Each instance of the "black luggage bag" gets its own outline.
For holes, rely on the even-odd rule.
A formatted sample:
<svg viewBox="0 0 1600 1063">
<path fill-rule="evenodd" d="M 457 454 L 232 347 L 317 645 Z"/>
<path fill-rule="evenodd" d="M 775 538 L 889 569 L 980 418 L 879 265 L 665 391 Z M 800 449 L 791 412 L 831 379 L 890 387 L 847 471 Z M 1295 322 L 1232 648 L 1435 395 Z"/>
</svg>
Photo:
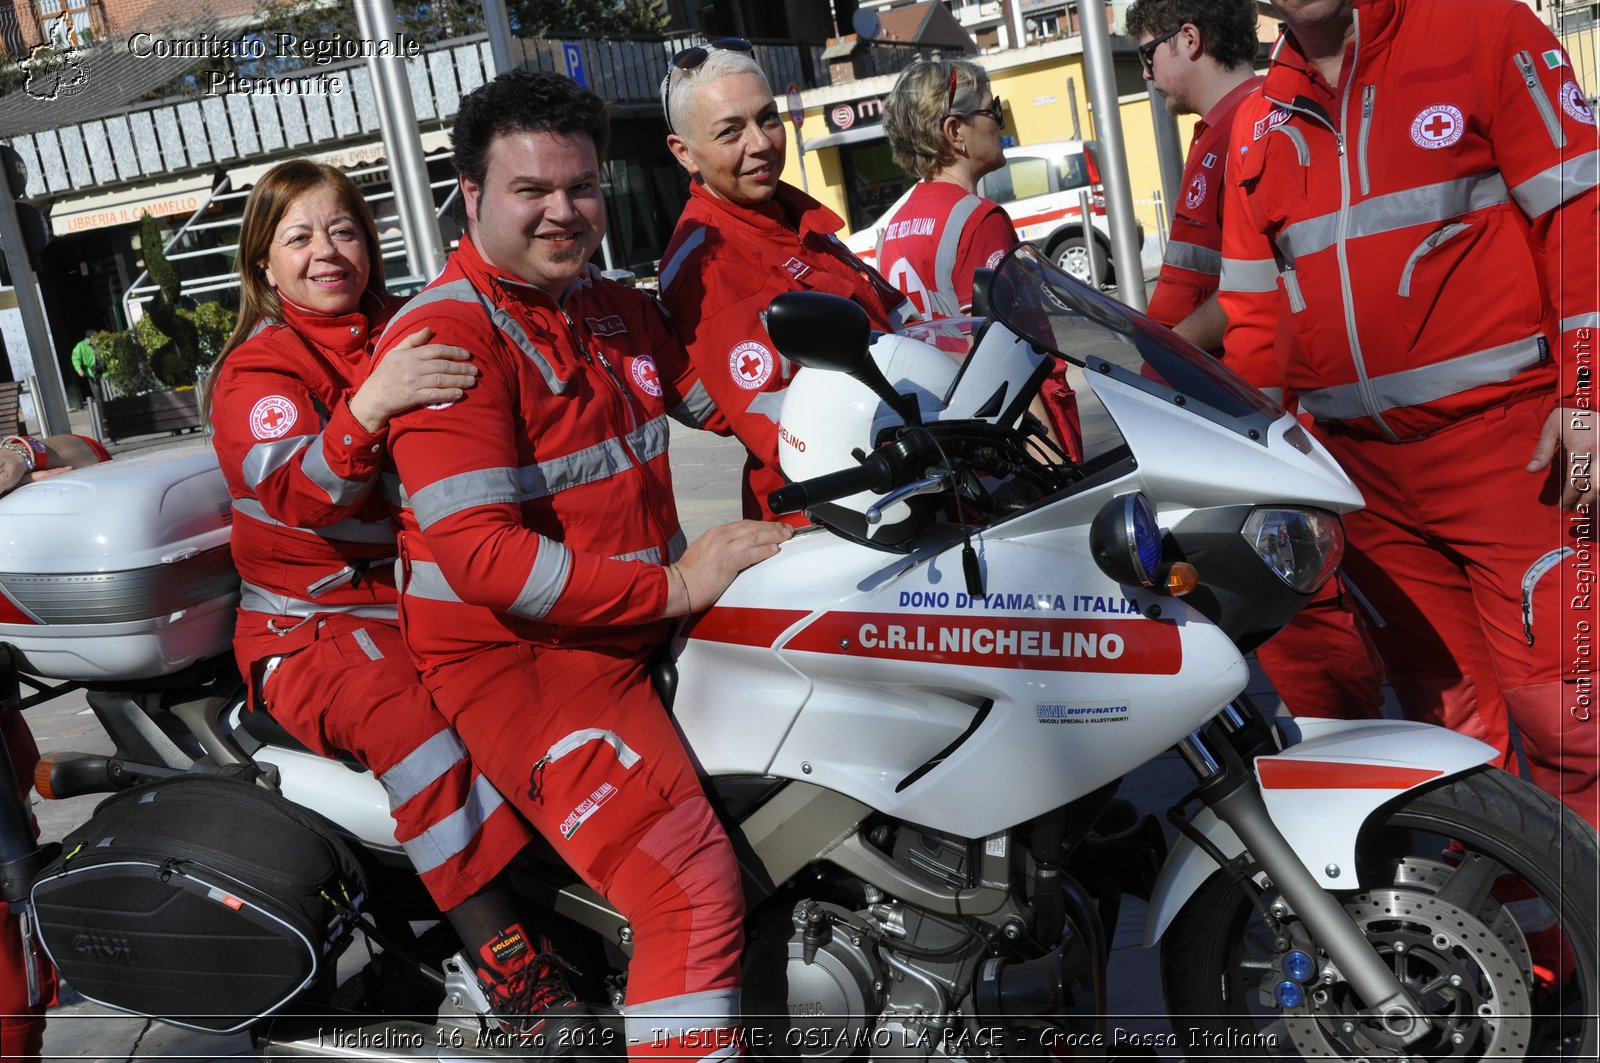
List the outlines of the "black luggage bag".
<svg viewBox="0 0 1600 1063">
<path fill-rule="evenodd" d="M 207 1032 L 234 1033 L 292 1000 L 327 970 L 350 939 L 365 888 L 362 868 L 331 822 L 248 781 L 217 775 L 186 775 L 127 790 L 102 801 L 92 818 L 66 838 L 61 855 L 34 881 L 31 897 L 43 945 L 67 982 L 87 999 L 126 1011 Z"/>
</svg>

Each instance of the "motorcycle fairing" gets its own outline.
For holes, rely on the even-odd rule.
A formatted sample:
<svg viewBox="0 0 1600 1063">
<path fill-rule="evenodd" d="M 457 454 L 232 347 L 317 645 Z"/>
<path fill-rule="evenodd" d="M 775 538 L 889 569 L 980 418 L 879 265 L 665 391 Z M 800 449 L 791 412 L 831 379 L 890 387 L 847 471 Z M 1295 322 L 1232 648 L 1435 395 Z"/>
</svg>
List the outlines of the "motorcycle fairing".
<svg viewBox="0 0 1600 1063">
<path fill-rule="evenodd" d="M 1498 754 L 1492 747 L 1473 738 L 1430 725 L 1403 721 L 1351 721 L 1302 718 L 1279 722 L 1300 741 L 1277 754 L 1257 758 L 1254 766 L 1271 818 L 1320 885 L 1329 890 L 1355 889 L 1355 847 L 1360 831 L 1371 814 L 1401 793 L 1477 767 Z M 1143 943 L 1148 948 L 1157 942 L 1189 897 L 1218 869 L 1214 860 L 1182 834 L 1174 842 L 1153 891 L 1147 911 Z M 1190 822 L 1229 859 L 1244 849 L 1233 831 L 1206 807 Z"/>
</svg>

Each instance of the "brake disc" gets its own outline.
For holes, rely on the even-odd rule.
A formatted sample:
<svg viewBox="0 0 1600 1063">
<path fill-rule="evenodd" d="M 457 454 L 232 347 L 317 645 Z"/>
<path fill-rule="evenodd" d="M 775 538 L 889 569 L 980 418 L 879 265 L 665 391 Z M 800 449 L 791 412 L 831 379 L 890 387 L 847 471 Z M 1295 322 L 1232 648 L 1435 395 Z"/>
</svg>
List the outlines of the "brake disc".
<svg viewBox="0 0 1600 1063">
<path fill-rule="evenodd" d="M 1372 1061 L 1411 1061 L 1467 1057 L 1524 1058 L 1532 1028 L 1528 987 L 1523 976 L 1528 950 L 1510 918 L 1497 903 L 1489 923 L 1429 893 L 1450 873 L 1447 867 L 1411 860 L 1395 877 L 1405 884 L 1359 893 L 1345 900 L 1345 908 L 1366 937 L 1422 1005 L 1433 1025 L 1420 1041 L 1407 1046 L 1372 1019 L 1356 1014 L 1356 1002 L 1344 983 L 1312 987 L 1303 1005 L 1284 1013 L 1285 1030 L 1305 1058 L 1342 1058 Z"/>
</svg>

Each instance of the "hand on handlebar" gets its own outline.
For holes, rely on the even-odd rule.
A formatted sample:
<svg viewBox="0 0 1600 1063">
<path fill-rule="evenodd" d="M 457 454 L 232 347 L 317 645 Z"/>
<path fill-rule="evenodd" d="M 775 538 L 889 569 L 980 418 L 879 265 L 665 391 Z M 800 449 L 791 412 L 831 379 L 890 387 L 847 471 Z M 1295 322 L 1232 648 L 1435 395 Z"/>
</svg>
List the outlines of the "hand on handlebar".
<svg viewBox="0 0 1600 1063">
<path fill-rule="evenodd" d="M 692 543 L 678 562 L 668 567 L 668 596 L 664 617 L 673 617 L 704 610 L 716 601 L 741 571 L 777 553 L 781 543 L 793 536 L 794 528 L 784 523 L 742 520 L 711 528 Z"/>
</svg>

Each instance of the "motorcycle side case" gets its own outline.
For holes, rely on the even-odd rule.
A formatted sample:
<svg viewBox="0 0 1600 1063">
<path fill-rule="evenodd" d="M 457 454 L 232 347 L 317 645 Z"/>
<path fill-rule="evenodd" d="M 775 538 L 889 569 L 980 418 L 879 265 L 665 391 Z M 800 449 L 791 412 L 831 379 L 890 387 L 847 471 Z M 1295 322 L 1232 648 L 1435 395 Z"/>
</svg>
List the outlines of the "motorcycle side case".
<svg viewBox="0 0 1600 1063">
<path fill-rule="evenodd" d="M 189 447 L 112 461 L 26 485 L 0 500 L 0 639 L 18 649 L 21 670 L 34 676 L 66 680 L 142 679 L 168 674 L 199 660 L 229 652 L 240 587 L 228 547 L 232 516 L 231 500 L 213 450 L 208 447 Z"/>
<path fill-rule="evenodd" d="M 334 827 L 319 816 L 245 780 L 211 775 L 185 775 L 125 791 L 103 801 L 92 818 L 65 839 L 62 855 L 36 878 L 30 894 L 42 942 L 51 960 L 75 990 L 94 1002 L 177 1025 L 215 1033 L 232 1033 L 279 1009 L 313 984 L 348 943 L 365 890 L 361 867 Z"/>
</svg>

